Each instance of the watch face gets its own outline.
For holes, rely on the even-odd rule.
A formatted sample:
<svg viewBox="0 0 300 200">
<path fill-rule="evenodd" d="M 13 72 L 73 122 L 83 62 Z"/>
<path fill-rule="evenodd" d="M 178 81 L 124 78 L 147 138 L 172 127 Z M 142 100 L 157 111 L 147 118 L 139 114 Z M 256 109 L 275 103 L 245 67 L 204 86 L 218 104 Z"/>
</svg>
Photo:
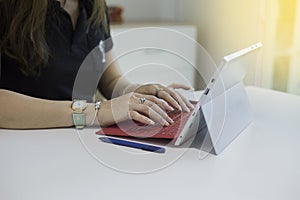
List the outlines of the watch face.
<svg viewBox="0 0 300 200">
<path fill-rule="evenodd" d="M 82 100 L 77 100 L 73 102 L 72 107 L 74 109 L 84 109 L 86 105 L 86 101 Z"/>
</svg>

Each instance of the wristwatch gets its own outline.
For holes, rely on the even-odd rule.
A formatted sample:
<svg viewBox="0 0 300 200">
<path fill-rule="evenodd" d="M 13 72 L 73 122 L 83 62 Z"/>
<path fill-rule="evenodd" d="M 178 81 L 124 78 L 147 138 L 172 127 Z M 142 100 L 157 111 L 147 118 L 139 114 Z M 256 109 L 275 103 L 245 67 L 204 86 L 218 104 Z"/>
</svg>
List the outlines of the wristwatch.
<svg viewBox="0 0 300 200">
<path fill-rule="evenodd" d="M 72 117 L 74 126 L 78 129 L 82 129 L 86 125 L 86 121 L 84 112 L 83 112 L 87 107 L 87 101 L 85 100 L 78 100 L 74 99 L 71 107 L 74 112 L 73 113 Z"/>
</svg>

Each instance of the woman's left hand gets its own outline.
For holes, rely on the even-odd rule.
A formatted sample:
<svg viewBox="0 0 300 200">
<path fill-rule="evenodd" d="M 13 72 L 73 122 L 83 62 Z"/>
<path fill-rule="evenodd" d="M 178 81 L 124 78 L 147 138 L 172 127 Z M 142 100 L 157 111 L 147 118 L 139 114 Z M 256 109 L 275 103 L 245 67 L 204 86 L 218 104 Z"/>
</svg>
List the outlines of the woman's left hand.
<svg viewBox="0 0 300 200">
<path fill-rule="evenodd" d="M 170 105 L 176 109 L 181 111 L 190 112 L 194 107 L 185 97 L 175 90 L 176 89 L 183 89 L 187 90 L 191 89 L 190 87 L 180 84 L 172 84 L 168 86 L 167 87 L 160 84 L 145 84 L 147 85 L 142 85 L 138 87 L 135 91 L 135 92 L 143 94 L 152 95 L 164 100 L 170 104 Z"/>
</svg>

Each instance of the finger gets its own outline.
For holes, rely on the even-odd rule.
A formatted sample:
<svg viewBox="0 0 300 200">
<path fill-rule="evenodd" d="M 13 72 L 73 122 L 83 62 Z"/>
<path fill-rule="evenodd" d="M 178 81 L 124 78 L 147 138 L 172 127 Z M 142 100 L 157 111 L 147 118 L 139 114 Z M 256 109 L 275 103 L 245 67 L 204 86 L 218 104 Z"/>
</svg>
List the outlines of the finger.
<svg viewBox="0 0 300 200">
<path fill-rule="evenodd" d="M 174 122 L 168 115 L 164 110 L 155 103 L 149 100 L 147 100 L 144 105 L 147 105 L 148 106 L 156 112 L 166 120 L 169 124 L 173 124 Z"/>
<path fill-rule="evenodd" d="M 186 112 L 190 112 L 190 110 L 182 99 L 180 95 L 178 93 L 171 89 L 167 88 L 165 88 L 165 91 L 168 92 L 171 97 L 179 104 L 183 111 L 184 110 Z"/>
<path fill-rule="evenodd" d="M 154 121 L 147 117 L 138 113 L 139 112 L 134 111 L 130 111 L 129 114 L 130 119 L 132 119 L 141 123 L 148 125 L 154 125 L 155 123 Z"/>
<path fill-rule="evenodd" d="M 148 106 L 143 104 L 134 104 L 132 107 L 134 111 L 136 111 L 141 114 L 148 116 L 152 120 L 162 125 L 163 126 L 168 126 L 170 125 L 168 121 L 165 119 L 158 113 L 154 110 Z"/>
<path fill-rule="evenodd" d="M 156 96 L 150 95 L 145 95 L 146 99 L 153 102 L 158 105 L 161 109 L 169 111 L 173 111 L 174 110 L 173 107 L 170 106 L 165 100 L 157 98 Z"/>
<path fill-rule="evenodd" d="M 165 110 L 172 111 L 174 110 L 168 103 L 163 100 L 151 95 L 142 95 L 136 94 L 135 97 L 136 98 L 135 101 L 137 104 L 140 104 L 140 98 L 145 97 L 146 99 L 145 103 L 141 105 L 146 105 L 153 109 L 155 111 L 165 119 L 169 124 L 173 124 L 174 122 L 168 115 L 165 111 Z"/>
<path fill-rule="evenodd" d="M 185 112 L 190 112 L 190 110 L 184 101 L 178 93 L 173 90 L 170 90 L 171 94 L 172 97 L 175 98 L 175 99 L 179 104 Z"/>
<path fill-rule="evenodd" d="M 181 94 L 180 93 L 176 93 L 179 95 L 180 95 L 180 96 L 185 103 L 190 109 L 194 109 L 194 105 L 186 98 Z"/>
<path fill-rule="evenodd" d="M 182 109 L 178 102 L 167 92 L 165 91 L 160 91 L 157 96 L 162 99 L 169 103 L 172 106 L 178 110 L 182 111 Z"/>
<path fill-rule="evenodd" d="M 169 88 L 180 89 L 188 90 L 193 89 L 191 87 L 183 84 L 174 83 L 168 86 Z"/>
<path fill-rule="evenodd" d="M 135 90 L 135 93 L 144 94 L 150 94 L 155 95 L 156 91 L 159 86 L 160 85 L 154 84 L 145 84 L 147 85 L 142 85 Z"/>
</svg>

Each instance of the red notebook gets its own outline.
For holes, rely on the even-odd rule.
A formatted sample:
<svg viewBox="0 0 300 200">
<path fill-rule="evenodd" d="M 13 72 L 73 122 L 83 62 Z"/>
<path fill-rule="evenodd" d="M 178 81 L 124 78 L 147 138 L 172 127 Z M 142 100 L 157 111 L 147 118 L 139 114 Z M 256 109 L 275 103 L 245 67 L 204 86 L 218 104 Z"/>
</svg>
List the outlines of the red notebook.
<svg viewBox="0 0 300 200">
<path fill-rule="evenodd" d="M 160 125 L 146 125 L 130 120 L 112 126 L 106 127 L 96 132 L 96 134 L 102 135 L 113 136 L 131 137 L 142 138 L 151 138 L 172 139 L 177 138 L 187 121 L 192 112 L 189 113 L 185 112 L 175 111 L 173 111 L 167 114 L 174 120 L 174 124 L 171 125 L 167 127 L 164 127 Z"/>
</svg>

